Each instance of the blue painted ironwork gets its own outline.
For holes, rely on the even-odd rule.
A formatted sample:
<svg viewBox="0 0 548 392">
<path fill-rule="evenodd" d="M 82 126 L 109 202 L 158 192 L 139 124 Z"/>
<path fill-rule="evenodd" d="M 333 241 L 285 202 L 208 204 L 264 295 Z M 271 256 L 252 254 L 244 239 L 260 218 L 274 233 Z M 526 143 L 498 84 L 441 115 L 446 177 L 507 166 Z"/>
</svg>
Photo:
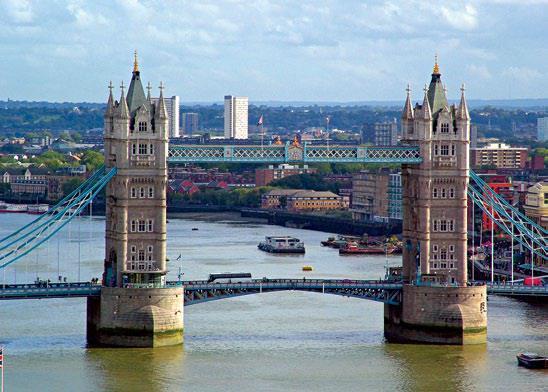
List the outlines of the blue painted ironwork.
<svg viewBox="0 0 548 392">
<path fill-rule="evenodd" d="M 209 283 L 205 281 L 185 282 L 180 283 L 184 286 L 185 306 L 217 300 L 267 292 L 288 291 L 303 291 L 337 295 L 371 300 L 396 305 L 401 303 L 401 295 L 402 283 L 367 280 L 356 280 L 302 279 L 265 279 L 246 282 L 228 283 Z"/>
<path fill-rule="evenodd" d="M 516 241 L 542 259 L 548 260 L 548 231 L 543 228 L 532 221 L 520 211 L 509 204 L 503 197 L 499 195 L 473 171 L 470 171 L 470 182 L 468 188 L 468 195 L 489 217 L 494 222 L 507 234 L 514 237 Z"/>
<path fill-rule="evenodd" d="M 59 203 L 50 209 L 47 213 L 13 233 L 0 240 L 0 270 L 15 262 L 35 249 L 48 240 L 67 224 L 71 220 L 81 212 L 111 179 L 116 173 L 116 168 L 112 168 L 108 170 L 102 166 L 97 172 L 73 192 Z"/>
<path fill-rule="evenodd" d="M 417 164 L 422 162 L 419 146 L 411 146 L 376 147 L 324 145 L 310 145 L 306 143 L 302 145 L 288 143 L 281 145 L 272 144 L 266 145 L 211 145 L 205 144 L 173 145 L 168 148 L 168 163 L 175 163 L 237 162 L 244 163 L 312 163 L 316 162 L 353 163 L 380 163 Z"/>
<path fill-rule="evenodd" d="M 223 283 L 209 283 L 205 281 L 168 281 L 165 287 L 172 287 L 183 286 L 185 306 L 206 302 L 237 297 L 247 295 L 283 291 L 303 291 L 337 295 L 365 299 L 392 304 L 401 304 L 402 283 L 387 281 L 361 280 L 320 279 L 305 280 L 299 279 L 267 279 L 245 282 Z M 0 300 L 87 297 L 100 296 L 101 286 L 87 282 L 74 282 L 76 283 L 26 284 L 12 284 L 0 285 Z M 548 298 L 548 286 L 529 286 L 513 283 L 488 283 L 486 288 L 489 295 L 496 295 L 522 297 Z M 471 282 L 475 285 L 484 285 L 486 282 Z"/>
</svg>

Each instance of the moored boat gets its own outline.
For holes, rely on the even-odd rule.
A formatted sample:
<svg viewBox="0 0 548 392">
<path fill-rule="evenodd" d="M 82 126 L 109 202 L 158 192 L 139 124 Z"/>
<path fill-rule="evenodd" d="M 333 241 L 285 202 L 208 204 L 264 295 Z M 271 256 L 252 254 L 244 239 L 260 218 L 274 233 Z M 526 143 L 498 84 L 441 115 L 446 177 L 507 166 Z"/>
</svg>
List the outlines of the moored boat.
<svg viewBox="0 0 548 392">
<path fill-rule="evenodd" d="M 521 366 L 532 369 L 544 369 L 548 368 L 548 357 L 543 356 L 533 353 L 520 353 L 515 357 L 517 357 L 518 365 Z"/>
<path fill-rule="evenodd" d="M 375 255 L 382 254 L 390 254 L 394 251 L 394 247 L 390 246 L 380 245 L 374 245 L 360 246 L 354 242 L 349 242 L 344 246 L 338 249 L 340 255 L 365 254 Z"/>
<path fill-rule="evenodd" d="M 32 214 L 42 214 L 46 213 L 49 209 L 49 205 L 47 204 L 37 204 L 33 205 L 28 205 L 27 208 L 27 213 Z"/>
<path fill-rule="evenodd" d="M 263 242 L 259 243 L 258 248 L 261 250 L 271 253 L 286 253 L 301 254 L 305 253 L 304 243 L 299 240 L 298 238 L 286 236 L 266 236 Z"/>
</svg>

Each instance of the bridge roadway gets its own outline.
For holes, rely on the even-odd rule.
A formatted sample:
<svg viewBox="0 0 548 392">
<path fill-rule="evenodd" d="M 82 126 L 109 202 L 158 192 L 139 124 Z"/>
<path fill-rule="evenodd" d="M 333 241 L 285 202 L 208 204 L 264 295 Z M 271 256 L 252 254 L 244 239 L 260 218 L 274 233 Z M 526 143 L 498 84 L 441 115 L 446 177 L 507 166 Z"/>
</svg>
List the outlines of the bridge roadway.
<svg viewBox="0 0 548 392">
<path fill-rule="evenodd" d="M 186 306 L 204 302 L 246 295 L 270 292 L 294 290 L 314 292 L 366 299 L 391 304 L 399 304 L 401 300 L 402 282 L 372 280 L 302 279 L 268 279 L 264 278 L 240 282 L 209 282 L 204 280 L 194 281 L 169 281 L 166 286 L 171 287 L 183 285 L 185 289 L 184 300 Z M 74 282 L 76 283 L 26 284 L 10 284 L 0 285 L 0 300 L 81 297 L 100 296 L 101 285 L 88 282 Z M 526 286 L 522 284 L 493 284 L 487 283 L 487 294 L 527 298 L 535 298 L 544 301 L 548 298 L 548 286 Z M 486 284 L 483 282 L 474 282 L 471 284 Z M 134 285 L 127 287 L 139 287 Z"/>
</svg>

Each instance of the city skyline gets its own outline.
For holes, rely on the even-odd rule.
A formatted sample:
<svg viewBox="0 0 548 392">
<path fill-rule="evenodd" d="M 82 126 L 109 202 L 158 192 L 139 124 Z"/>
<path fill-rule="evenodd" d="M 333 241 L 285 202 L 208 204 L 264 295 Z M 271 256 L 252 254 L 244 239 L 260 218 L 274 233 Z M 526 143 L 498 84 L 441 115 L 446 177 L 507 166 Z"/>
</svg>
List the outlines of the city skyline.
<svg viewBox="0 0 548 392">
<path fill-rule="evenodd" d="M 324 101 L 339 102 L 400 100 L 406 85 L 410 83 L 415 101 L 421 97 L 425 73 L 432 71 L 434 54 L 438 52 L 441 73 L 450 76 L 447 86 L 449 98 L 458 99 L 460 83 L 466 82 L 470 99 L 500 99 L 545 98 L 548 80 L 543 64 L 548 56 L 544 41 L 548 29 L 542 21 L 548 7 L 547 1 L 515 1 L 507 0 L 423 3 L 414 1 L 395 3 L 379 1 L 365 4 L 351 1 L 341 5 L 334 1 L 294 4 L 280 4 L 265 0 L 254 4 L 242 2 L 176 2 L 138 1 L 96 2 L 62 1 L 58 2 L 6 1 L 0 5 L 4 60 L 0 65 L 2 99 L 27 100 L 104 102 L 107 95 L 105 81 L 127 81 L 134 49 L 138 50 L 144 79 L 153 83 L 163 80 L 167 85 L 166 95 L 181 95 L 181 102 L 219 102 L 227 92 L 250 97 L 252 101 Z"/>
</svg>

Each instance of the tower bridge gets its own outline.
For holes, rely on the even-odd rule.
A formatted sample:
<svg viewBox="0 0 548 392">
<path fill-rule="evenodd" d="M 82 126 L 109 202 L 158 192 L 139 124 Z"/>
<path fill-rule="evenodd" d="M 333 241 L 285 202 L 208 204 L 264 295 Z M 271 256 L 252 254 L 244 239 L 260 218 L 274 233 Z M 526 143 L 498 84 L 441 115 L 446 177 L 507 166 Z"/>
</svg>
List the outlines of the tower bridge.
<svg viewBox="0 0 548 392">
<path fill-rule="evenodd" d="M 268 291 L 298 290 L 328 293 L 376 300 L 384 303 L 384 334 L 388 341 L 447 344 L 485 343 L 487 319 L 486 293 L 534 292 L 526 289 L 479 286 L 468 281 L 467 260 L 467 203 L 469 198 L 494 219 L 495 223 L 535 256 L 546 260 L 548 233 L 499 197 L 478 177 L 469 171 L 470 119 L 463 86 L 459 105 L 448 105 L 437 62 L 421 104 L 412 105 L 409 88 L 402 115 L 402 147 L 322 146 L 294 143 L 258 145 L 181 145 L 168 147 L 168 119 L 161 83 L 159 100 L 153 101 L 150 94 L 145 95 L 136 58 L 127 95 L 122 82 L 120 98 L 115 100 L 111 83 L 104 121 L 105 165 L 77 189 L 42 216 L 0 240 L 0 268 L 5 269 L 52 237 L 87 205 L 101 189 L 106 188 L 105 253 L 102 286 L 88 283 L 5 286 L 0 290 L 0 299 L 87 296 L 87 336 L 89 345 L 142 347 L 178 344 L 183 342 L 183 305 Z M 402 165 L 403 233 L 404 246 L 402 281 L 397 283 L 389 282 L 322 280 L 306 281 L 286 279 L 224 284 L 201 282 L 168 282 L 166 254 L 166 193 L 168 164 L 185 162 L 263 162 L 267 163 L 358 162 L 398 163 Z"/>
</svg>

